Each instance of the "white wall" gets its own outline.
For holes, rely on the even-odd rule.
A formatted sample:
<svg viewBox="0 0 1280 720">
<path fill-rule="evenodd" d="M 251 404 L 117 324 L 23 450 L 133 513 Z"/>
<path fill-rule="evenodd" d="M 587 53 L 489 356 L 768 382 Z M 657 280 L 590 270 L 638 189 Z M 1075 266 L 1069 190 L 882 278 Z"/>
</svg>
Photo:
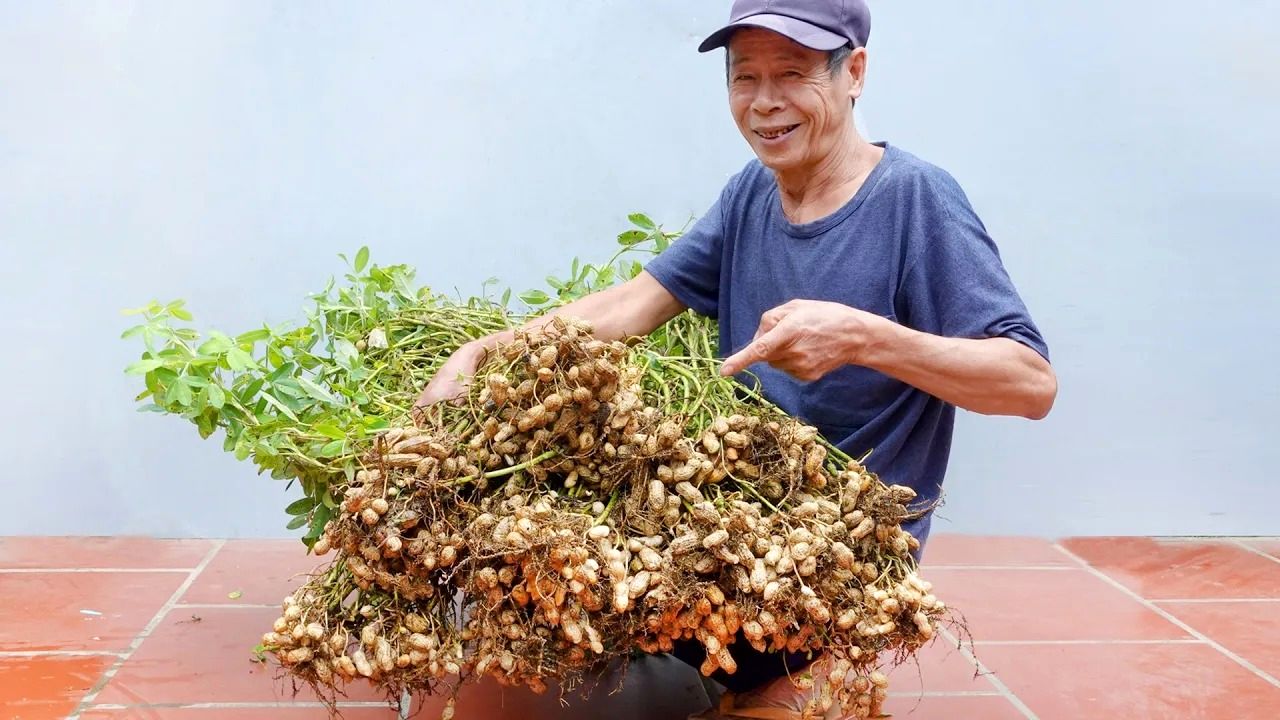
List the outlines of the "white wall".
<svg viewBox="0 0 1280 720">
<path fill-rule="evenodd" d="M 642 210 L 675 227 L 702 211 L 749 154 L 725 112 L 721 56 L 696 54 L 695 45 L 728 11 L 721 0 L 558 0 L 482 3 L 159 2 L 0 2 L 0 262 L 8 341 L 0 363 L 5 412 L 2 534 L 284 535 L 284 484 L 254 474 L 179 419 L 133 412 L 137 380 L 120 374 L 139 348 L 117 338 L 128 322 L 118 310 L 152 299 L 187 298 L 200 326 L 234 330 L 300 316 L 306 295 L 340 268 L 335 255 L 368 243 L 376 261 L 414 263 L 424 283 L 474 293 L 490 275 L 519 288 L 563 268 L 572 256 L 603 260 L 630 211 Z M 1280 249 L 1280 47 L 1273 41 L 1280 8 L 1263 2 L 955 2 L 874 3 L 870 83 L 860 118 L 874 139 L 887 139 L 947 168 L 960 180 L 1001 245 L 1008 266 L 1051 344 L 1062 385 L 1058 406 L 1045 422 L 962 416 L 939 531 L 1043 534 L 1142 533 L 1277 534 L 1280 387 L 1272 370 L 1280 343 Z"/>
</svg>

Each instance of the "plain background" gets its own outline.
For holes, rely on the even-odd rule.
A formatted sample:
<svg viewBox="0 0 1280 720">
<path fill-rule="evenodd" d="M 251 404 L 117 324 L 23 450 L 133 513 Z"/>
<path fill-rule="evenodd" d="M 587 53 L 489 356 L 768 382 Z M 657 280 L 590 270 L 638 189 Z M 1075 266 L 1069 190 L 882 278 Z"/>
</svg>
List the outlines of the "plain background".
<svg viewBox="0 0 1280 720">
<path fill-rule="evenodd" d="M 696 43 L 728 14 L 723 0 L 547 0 L 543 2 L 2 2 L 0 6 L 0 261 L 6 332 L 0 367 L 4 406 L 1 534 L 152 534 L 166 536 L 285 536 L 285 484 L 254 473 L 180 419 L 134 412 L 138 380 L 121 373 L 141 348 L 118 337 L 130 321 L 118 311 L 155 299 L 187 298 L 198 327 L 234 331 L 300 317 L 306 296 L 343 268 L 335 255 L 369 244 L 375 262 L 415 264 L 421 283 L 474 295 L 492 275 L 519 289 L 565 269 L 573 256 L 603 261 L 630 212 L 642 211 L 675 228 L 704 211 L 728 177 L 751 157 L 727 115 L 721 54 L 696 54 Z M 1280 45 L 1274 42 L 1280 7 L 1260 0 L 1039 3 L 874 2 L 870 78 L 859 121 L 872 139 L 890 141 L 947 169 L 961 182 L 1000 246 L 1008 268 L 1050 343 L 1062 387 L 1057 406 L 1042 422 L 961 414 L 938 532 L 1069 534 L 1280 534 L 1276 354 L 1280 347 L 1280 248 Z"/>
</svg>

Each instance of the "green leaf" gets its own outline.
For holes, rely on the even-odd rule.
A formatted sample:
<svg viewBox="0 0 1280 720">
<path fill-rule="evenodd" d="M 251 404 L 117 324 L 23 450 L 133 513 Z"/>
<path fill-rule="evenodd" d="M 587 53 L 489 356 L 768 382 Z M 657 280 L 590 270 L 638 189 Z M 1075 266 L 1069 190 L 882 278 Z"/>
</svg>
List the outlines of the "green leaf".
<svg viewBox="0 0 1280 720">
<path fill-rule="evenodd" d="M 295 413 L 284 404 L 284 403 L 269 392 L 263 392 L 261 398 L 271 405 L 279 410 L 293 421 L 298 422 L 299 420 Z"/>
<path fill-rule="evenodd" d="M 228 598 L 233 600 L 238 599 L 242 596 L 242 592 L 238 590 L 228 593 Z"/>
<path fill-rule="evenodd" d="M 633 223 L 633 224 L 646 230 L 652 231 L 656 229 L 655 223 L 645 215 L 641 213 L 633 213 L 628 216 L 629 221 Z"/>
<path fill-rule="evenodd" d="M 156 359 L 150 358 L 137 361 L 126 367 L 125 373 L 133 375 L 142 375 L 164 366 L 164 361 Z"/>
<path fill-rule="evenodd" d="M 217 355 L 225 353 L 232 345 L 228 338 L 217 336 L 213 336 L 198 346 L 197 351 L 203 355 Z"/>
<path fill-rule="evenodd" d="M 141 406 L 136 410 L 139 412 L 150 412 L 163 413 L 168 411 L 166 409 L 158 405 L 152 403 Z"/>
<path fill-rule="evenodd" d="M 385 419 L 377 416 L 367 416 L 363 418 L 363 423 L 368 430 L 378 430 L 390 428 L 389 422 Z"/>
<path fill-rule="evenodd" d="M 309 396 L 298 384 L 296 380 L 288 377 L 276 377 L 273 372 L 274 381 L 272 384 L 272 389 L 281 395 L 296 399 L 302 399 Z"/>
<path fill-rule="evenodd" d="M 311 380 L 304 377 L 299 377 L 295 379 L 299 385 L 312 397 L 323 402 L 334 404 L 340 404 L 340 401 L 328 391 Z"/>
<path fill-rule="evenodd" d="M 286 507 L 286 512 L 290 515 L 298 515 L 308 513 L 315 507 L 314 499 L 310 497 L 303 497 L 293 502 Z"/>
<path fill-rule="evenodd" d="M 334 499 L 332 493 L 326 491 L 320 495 L 321 503 L 330 510 L 337 509 L 338 505 L 336 499 Z"/>
<path fill-rule="evenodd" d="M 523 293 L 519 296 L 522 301 L 529 305 L 535 306 L 544 304 L 548 302 L 550 298 L 546 293 L 540 290 L 531 290 Z"/>
<path fill-rule="evenodd" d="M 290 530 L 295 530 L 307 525 L 309 521 L 308 516 L 304 514 L 295 517 L 287 524 L 286 528 Z"/>
<path fill-rule="evenodd" d="M 511 288 L 507 288 L 504 292 L 501 297 L 501 303 L 504 307 L 508 305 L 512 292 Z"/>
<path fill-rule="evenodd" d="M 135 308 L 130 308 L 124 309 L 120 312 L 124 315 L 150 314 L 160 307 L 153 301 L 146 306 Z"/>
<path fill-rule="evenodd" d="M 547 276 L 546 281 L 548 285 L 557 290 L 563 290 L 565 287 L 565 283 L 557 278 L 553 276 Z"/>
<path fill-rule="evenodd" d="M 171 385 L 166 393 L 165 401 L 169 403 L 176 403 L 184 407 L 191 406 L 193 399 L 193 394 L 190 386 L 185 382 L 180 381 Z"/>
<path fill-rule="evenodd" d="M 221 409 L 225 404 L 225 394 L 220 385 L 214 383 L 210 383 L 206 390 L 209 405 L 214 408 Z"/>
<path fill-rule="evenodd" d="M 238 393 L 243 405 L 251 405 L 263 386 L 264 382 L 263 378 L 257 378 L 246 387 Z"/>
<path fill-rule="evenodd" d="M 362 272 L 368 263 L 369 255 L 369 249 L 367 246 L 363 246 L 358 251 L 355 258 L 354 268 L 356 272 Z"/>
<path fill-rule="evenodd" d="M 346 435 L 341 429 L 331 422 L 321 422 L 314 426 L 314 430 L 324 436 L 334 440 L 344 440 Z"/>
<path fill-rule="evenodd" d="M 649 237 L 647 233 L 639 230 L 629 230 L 618 235 L 618 243 L 624 246 L 632 246 L 644 241 Z"/>
<path fill-rule="evenodd" d="M 255 330 L 246 332 L 236 337 L 235 342 L 238 344 L 251 344 L 271 338 L 271 332 L 265 328 Z"/>
<path fill-rule="evenodd" d="M 259 367 L 257 363 L 250 354 L 237 347 L 230 347 L 227 351 L 227 360 L 228 364 L 233 371 L 242 371 L 248 369 L 256 369 Z"/>
<path fill-rule="evenodd" d="M 339 338 L 334 341 L 334 361 L 341 366 L 351 368 L 355 366 L 358 361 L 359 354 L 353 343 L 343 338 Z"/>
<path fill-rule="evenodd" d="M 332 516 L 332 512 L 328 506 L 322 504 L 316 508 L 316 511 L 311 518 L 311 526 L 307 536 L 308 539 L 318 538 L 323 533 L 325 525 L 328 523 Z"/>
<path fill-rule="evenodd" d="M 321 448 L 320 453 L 321 457 L 329 458 L 330 457 L 335 457 L 341 454 L 345 447 L 345 439 L 341 440 L 334 440 L 328 443 Z"/>
<path fill-rule="evenodd" d="M 141 334 L 147 330 L 147 326 L 144 324 L 131 327 L 125 330 L 121 335 L 121 339 L 129 339 Z"/>
<path fill-rule="evenodd" d="M 171 313 L 178 318 L 185 321 L 190 321 L 194 318 L 192 314 L 184 308 L 179 307 L 171 309 Z"/>
</svg>

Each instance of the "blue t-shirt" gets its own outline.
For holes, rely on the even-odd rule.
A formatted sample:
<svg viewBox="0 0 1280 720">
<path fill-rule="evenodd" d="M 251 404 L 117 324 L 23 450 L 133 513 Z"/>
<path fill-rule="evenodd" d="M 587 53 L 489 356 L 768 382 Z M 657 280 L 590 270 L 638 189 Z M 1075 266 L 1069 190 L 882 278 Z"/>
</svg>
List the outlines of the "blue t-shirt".
<svg viewBox="0 0 1280 720">
<path fill-rule="evenodd" d="M 796 298 L 831 301 L 871 312 L 922 332 L 957 338 L 1009 337 L 1048 357 L 1047 346 L 1002 264 L 998 250 L 956 181 L 947 172 L 884 142 L 885 154 L 853 198 L 836 212 L 815 222 L 797 225 L 784 217 L 774 174 L 755 159 L 729 181 L 714 206 L 685 234 L 644 268 L 688 308 L 718 320 L 721 356 L 729 356 L 751 342 L 764 312 Z M 828 440 L 856 459 L 872 450 L 866 465 L 887 483 L 907 485 L 918 492 L 918 502 L 931 503 L 939 497 L 951 447 L 955 406 L 870 368 L 847 365 L 814 382 L 804 382 L 761 362 L 748 369 L 760 379 L 762 393 L 786 412 L 816 426 Z M 903 526 L 924 544 L 928 536 L 930 515 Z"/>
</svg>

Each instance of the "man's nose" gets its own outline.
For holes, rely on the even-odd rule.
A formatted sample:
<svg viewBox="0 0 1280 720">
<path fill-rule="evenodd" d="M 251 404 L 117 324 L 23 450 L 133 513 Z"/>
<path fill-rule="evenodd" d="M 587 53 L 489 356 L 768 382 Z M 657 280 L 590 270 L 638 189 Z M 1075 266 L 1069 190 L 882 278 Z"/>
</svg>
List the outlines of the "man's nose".
<svg viewBox="0 0 1280 720">
<path fill-rule="evenodd" d="M 769 114 L 776 111 L 782 107 L 782 97 L 776 84 L 768 80 L 760 83 L 751 105 L 751 109 L 758 114 Z"/>
</svg>

